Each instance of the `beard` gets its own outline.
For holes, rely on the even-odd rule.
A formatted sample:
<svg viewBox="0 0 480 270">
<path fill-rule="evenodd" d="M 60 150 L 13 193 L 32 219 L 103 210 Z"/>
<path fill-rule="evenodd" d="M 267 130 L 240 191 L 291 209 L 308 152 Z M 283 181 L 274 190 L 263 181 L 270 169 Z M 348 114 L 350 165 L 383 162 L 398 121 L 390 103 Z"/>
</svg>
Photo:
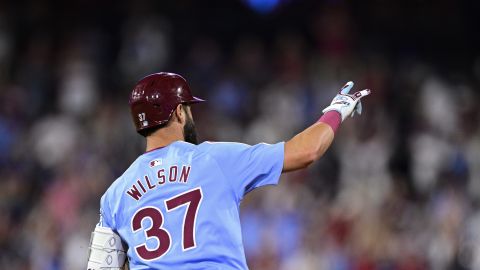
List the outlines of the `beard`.
<svg viewBox="0 0 480 270">
<path fill-rule="evenodd" d="M 191 143 L 197 145 L 198 143 L 197 139 L 197 135 L 194 122 L 193 121 L 187 114 L 187 117 L 186 122 L 183 128 L 183 133 L 185 142 Z"/>
</svg>

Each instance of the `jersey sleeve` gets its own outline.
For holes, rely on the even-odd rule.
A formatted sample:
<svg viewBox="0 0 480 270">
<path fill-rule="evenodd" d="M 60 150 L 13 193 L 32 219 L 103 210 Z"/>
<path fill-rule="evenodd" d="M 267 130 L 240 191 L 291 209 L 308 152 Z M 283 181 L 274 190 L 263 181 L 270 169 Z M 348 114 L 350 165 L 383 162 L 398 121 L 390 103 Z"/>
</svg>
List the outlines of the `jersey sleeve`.
<svg viewBox="0 0 480 270">
<path fill-rule="evenodd" d="M 100 202 L 100 218 L 99 223 L 98 225 L 102 227 L 108 227 L 112 229 L 114 228 L 113 225 L 111 210 L 110 209 L 106 194 L 104 194 L 101 199 Z"/>
<path fill-rule="evenodd" d="M 218 165 L 233 188 L 236 195 L 239 200 L 247 193 L 258 187 L 266 185 L 276 185 L 278 181 L 283 168 L 284 154 L 284 141 L 276 144 L 270 144 L 262 143 L 251 146 L 246 144 L 236 143 L 209 143 L 209 154 L 216 160 Z"/>
</svg>

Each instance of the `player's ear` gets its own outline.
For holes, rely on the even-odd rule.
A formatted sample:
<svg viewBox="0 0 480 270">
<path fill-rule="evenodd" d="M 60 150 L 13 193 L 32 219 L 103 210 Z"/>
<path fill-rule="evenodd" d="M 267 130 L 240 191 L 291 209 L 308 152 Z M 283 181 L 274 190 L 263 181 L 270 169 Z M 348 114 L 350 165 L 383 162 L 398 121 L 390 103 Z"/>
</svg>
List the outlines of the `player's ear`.
<svg viewBox="0 0 480 270">
<path fill-rule="evenodd" d="M 183 106 L 182 104 L 178 104 L 175 110 L 175 116 L 178 122 L 182 124 L 185 123 L 186 119 L 185 110 L 184 112 Z"/>
</svg>

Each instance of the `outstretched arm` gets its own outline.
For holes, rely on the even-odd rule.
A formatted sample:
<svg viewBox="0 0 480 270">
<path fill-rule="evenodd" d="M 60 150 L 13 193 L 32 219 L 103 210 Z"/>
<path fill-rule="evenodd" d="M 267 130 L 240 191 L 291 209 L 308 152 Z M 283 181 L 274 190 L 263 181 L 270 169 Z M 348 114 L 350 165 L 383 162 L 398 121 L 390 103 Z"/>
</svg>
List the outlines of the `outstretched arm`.
<svg viewBox="0 0 480 270">
<path fill-rule="evenodd" d="M 304 168 L 320 158 L 330 146 L 334 138 L 335 133 L 341 122 L 349 115 L 353 116 L 356 113 L 361 114 L 362 108 L 360 100 L 361 98 L 370 94 L 370 90 L 367 89 L 359 91 L 353 94 L 348 94 L 353 86 L 353 82 L 348 82 L 341 90 L 339 94 L 335 97 L 330 105 L 323 110 L 323 116 L 314 124 L 298 134 L 285 143 L 283 172 L 287 172 Z"/>
<path fill-rule="evenodd" d="M 330 126 L 321 122 L 317 122 L 292 138 L 285 143 L 283 172 L 286 172 L 301 169 L 306 167 L 316 160 L 320 158 L 329 147 L 334 138 L 334 132 Z"/>
</svg>

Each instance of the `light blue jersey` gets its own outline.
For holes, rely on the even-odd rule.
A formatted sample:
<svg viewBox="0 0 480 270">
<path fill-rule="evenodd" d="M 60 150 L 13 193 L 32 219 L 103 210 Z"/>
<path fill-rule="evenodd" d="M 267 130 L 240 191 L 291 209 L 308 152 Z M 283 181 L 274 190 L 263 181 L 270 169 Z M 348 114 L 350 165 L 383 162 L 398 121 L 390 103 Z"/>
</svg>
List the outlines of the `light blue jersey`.
<svg viewBox="0 0 480 270">
<path fill-rule="evenodd" d="M 207 142 L 197 145 L 177 141 L 167 146 L 143 154 L 111 185 L 101 199 L 101 216 L 100 225 L 111 228 L 118 233 L 128 246 L 128 255 L 131 269 L 248 269 L 243 248 L 239 215 L 239 205 L 244 195 L 255 188 L 266 185 L 277 184 L 283 167 L 284 153 L 284 142 L 271 145 L 264 143 L 252 146 L 238 143 L 215 143 Z"/>
</svg>

